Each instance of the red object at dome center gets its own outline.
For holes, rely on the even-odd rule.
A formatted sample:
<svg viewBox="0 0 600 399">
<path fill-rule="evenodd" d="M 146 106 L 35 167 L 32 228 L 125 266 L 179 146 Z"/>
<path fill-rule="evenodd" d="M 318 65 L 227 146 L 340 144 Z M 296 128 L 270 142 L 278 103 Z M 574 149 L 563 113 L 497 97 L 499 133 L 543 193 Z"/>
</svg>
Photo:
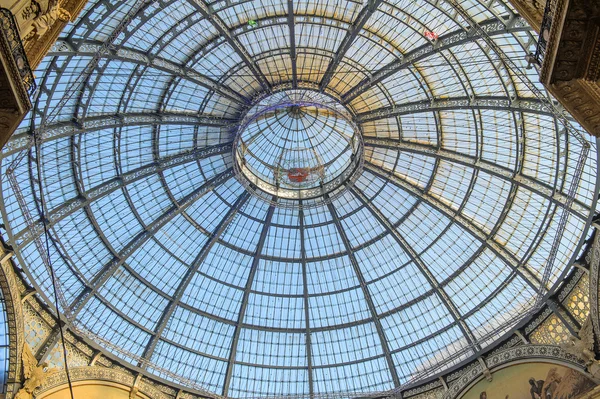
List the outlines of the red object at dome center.
<svg viewBox="0 0 600 399">
<path fill-rule="evenodd" d="M 290 181 L 297 183 L 300 183 L 306 181 L 307 177 L 309 176 L 309 172 L 307 168 L 292 168 L 287 171 L 287 174 Z"/>
</svg>

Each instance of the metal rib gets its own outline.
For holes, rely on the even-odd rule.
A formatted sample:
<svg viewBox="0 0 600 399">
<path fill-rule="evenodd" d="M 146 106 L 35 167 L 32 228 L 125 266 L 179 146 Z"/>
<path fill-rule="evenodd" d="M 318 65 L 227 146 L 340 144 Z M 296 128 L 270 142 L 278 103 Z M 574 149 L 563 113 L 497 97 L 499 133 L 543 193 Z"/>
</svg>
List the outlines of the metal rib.
<svg viewBox="0 0 600 399">
<path fill-rule="evenodd" d="M 295 37 L 295 23 L 294 8 L 294 4 L 293 0 L 288 0 L 287 3 L 288 12 L 288 16 L 287 20 L 289 28 L 290 36 L 290 54 L 292 69 L 292 85 L 293 89 L 297 89 L 298 85 L 297 62 L 296 48 Z"/>
<path fill-rule="evenodd" d="M 347 33 L 328 66 L 319 85 L 321 91 L 324 91 L 330 82 L 341 61 L 368 20 L 376 11 L 378 7 L 384 0 L 368 0 L 367 3 L 359 13 L 357 17 L 351 26 L 351 28 Z"/>
<path fill-rule="evenodd" d="M 309 395 L 313 395 L 314 389 L 312 355 L 311 329 L 310 324 L 310 314 L 309 309 L 307 267 L 306 262 L 305 233 L 304 213 L 302 201 L 299 202 L 299 227 L 301 259 L 303 283 L 303 292 L 304 314 L 306 327 L 305 338 L 307 359 L 308 375 Z"/>
<path fill-rule="evenodd" d="M 404 55 L 400 59 L 385 66 L 368 77 L 364 79 L 342 96 L 343 102 L 347 103 L 372 87 L 400 70 L 407 68 L 415 62 L 419 61 L 439 52 L 470 42 L 482 39 L 482 36 L 476 33 L 471 33 L 463 29 L 460 29 L 440 37 L 435 44 L 430 43 L 417 48 Z M 531 30 L 526 21 L 520 17 L 516 17 L 508 27 L 505 21 L 496 20 L 488 21 L 481 23 L 481 27 L 489 36 Z"/>
<path fill-rule="evenodd" d="M 243 321 L 247 307 L 250 293 L 259 262 L 261 253 L 265 243 L 268 231 L 270 227 L 275 207 L 274 205 L 277 201 L 277 197 L 273 196 L 271 204 L 268 209 L 252 263 L 251 264 L 240 307 L 238 314 L 238 318 L 235 329 L 230 349 L 227 367 L 223 387 L 222 395 L 227 398 L 228 394 L 234 367 L 238 343 L 241 332 Z"/>
<path fill-rule="evenodd" d="M 246 64 L 252 72 L 256 79 L 267 93 L 271 93 L 271 85 L 263 73 L 254 61 L 249 53 L 233 34 L 217 13 L 213 13 L 205 2 L 201 0 L 190 0 L 190 2 L 217 30 Z"/>
<path fill-rule="evenodd" d="M 175 75 L 195 83 L 210 90 L 212 90 L 235 102 L 244 105 L 248 101 L 238 93 L 211 78 L 183 65 L 177 64 L 166 59 L 158 57 L 151 57 L 141 51 L 125 47 L 120 47 L 118 51 L 114 51 L 104 54 L 101 59 L 113 59 L 150 67 L 165 72 Z M 93 55 L 103 46 L 101 42 L 85 40 L 86 41 L 79 41 L 77 47 L 65 42 L 58 42 L 50 49 L 49 56 L 75 56 L 79 57 L 89 55 Z"/>
<path fill-rule="evenodd" d="M 161 124 L 166 125 L 207 126 L 226 127 L 235 123 L 234 119 L 220 118 L 209 115 L 203 115 L 196 112 L 169 112 L 149 113 L 122 113 L 96 116 L 83 119 L 77 122 L 71 120 L 59 122 L 49 125 L 47 127 L 43 134 L 44 143 L 55 140 L 79 134 L 84 134 L 100 130 L 132 126 L 141 126 Z M 31 148 L 33 144 L 32 134 L 20 134 L 11 137 L 6 145 L 3 149 L 3 154 L 10 155 Z"/>
<path fill-rule="evenodd" d="M 327 201 L 327 205 L 339 235 L 344 243 L 348 258 L 349 258 L 357 278 L 371 314 L 372 321 L 374 324 L 378 333 L 382 348 L 394 386 L 394 387 L 398 387 L 401 385 L 389 347 L 385 333 L 380 321 L 373 301 L 358 262 L 353 253 L 351 245 L 344 229 L 340 221 L 334 206 L 331 201 Z"/>
<path fill-rule="evenodd" d="M 420 187 L 411 184 L 391 174 L 380 167 L 367 162 L 364 168 L 376 176 L 400 188 L 421 199 L 423 202 L 437 210 L 466 230 L 468 231 L 497 256 L 508 266 L 514 271 L 531 287 L 535 290 L 539 287 L 540 282 L 539 278 L 528 269 L 523 266 L 515 257 L 502 246 L 492 239 L 487 236 L 481 229 L 473 224 L 469 219 L 458 213 L 441 201 L 426 192 L 422 191 Z"/>
<path fill-rule="evenodd" d="M 362 123 L 392 117 L 413 114 L 423 112 L 453 110 L 462 110 L 466 109 L 473 110 L 494 110 L 510 112 L 523 112 L 553 116 L 551 109 L 544 103 L 537 99 L 511 99 L 507 97 L 457 97 L 455 98 L 436 100 L 426 100 L 403 104 L 377 109 L 362 113 L 357 115 L 357 120 Z"/>
<path fill-rule="evenodd" d="M 528 190 L 561 207 L 565 207 L 568 202 L 567 195 L 558 191 L 553 187 L 544 184 L 532 178 L 522 174 L 516 174 L 510 169 L 498 166 L 489 162 L 478 160 L 472 156 L 437 147 L 410 142 L 386 139 L 365 138 L 364 142 L 366 147 L 372 147 L 390 149 L 424 155 L 456 163 L 480 170 Z M 590 210 L 587 206 L 579 201 L 574 201 L 571 212 L 585 221 Z"/>
</svg>

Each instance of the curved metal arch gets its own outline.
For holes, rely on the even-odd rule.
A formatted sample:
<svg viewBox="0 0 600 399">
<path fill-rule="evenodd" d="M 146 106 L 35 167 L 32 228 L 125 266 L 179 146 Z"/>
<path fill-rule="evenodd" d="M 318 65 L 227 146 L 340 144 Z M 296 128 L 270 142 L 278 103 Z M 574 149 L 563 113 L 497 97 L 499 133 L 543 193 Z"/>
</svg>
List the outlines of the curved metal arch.
<svg viewBox="0 0 600 399">
<path fill-rule="evenodd" d="M 150 359 L 163 332 L 167 324 L 178 305 L 182 297 L 193 278 L 222 234 L 232 221 L 237 214 L 239 210 L 246 202 L 251 195 L 245 190 L 221 220 L 192 263 L 181 280 L 171 300 L 163 311 L 155 329 L 152 333 L 152 335 L 147 344 L 142 355 L 143 358 Z"/>
<path fill-rule="evenodd" d="M 371 203 L 364 193 L 356 187 L 349 187 L 349 189 L 370 212 L 394 239 L 403 250 L 410 258 L 434 290 L 437 296 L 447 309 L 449 313 L 459 327 L 468 343 L 471 346 L 474 353 L 479 352 L 481 348 L 478 343 L 472 332 L 465 322 L 462 316 L 446 292 L 439 284 L 435 277 L 421 258 L 405 239 L 392 226 L 388 219 L 375 207 Z"/>
<path fill-rule="evenodd" d="M 242 105 L 246 103 L 246 99 L 234 91 L 221 85 L 212 79 L 192 69 L 159 57 L 150 57 L 141 51 L 125 47 L 120 47 L 118 51 L 113 51 L 103 56 L 103 59 L 113 59 L 140 65 L 152 67 L 154 69 L 184 78 L 205 88 L 214 91 L 231 100 Z M 57 41 L 48 54 L 51 56 L 77 56 L 94 55 L 98 49 L 102 46 L 102 42 L 90 41 L 82 41 L 76 46 L 63 41 Z"/>
<path fill-rule="evenodd" d="M 542 115 L 553 116 L 552 112 L 543 101 L 533 98 L 512 99 L 507 97 L 483 96 L 477 97 L 457 97 L 444 99 L 424 100 L 408 103 L 394 105 L 357 114 L 357 120 L 362 123 L 397 116 L 408 115 L 422 112 L 471 109 L 469 110 L 493 110 L 511 112 L 520 112 L 537 114 Z"/>
<path fill-rule="evenodd" d="M 415 143 L 385 139 L 365 138 L 365 146 L 383 148 L 409 152 L 433 157 L 468 166 L 474 169 L 477 168 L 489 174 L 516 185 L 536 194 L 554 204 L 564 208 L 568 201 L 567 195 L 557 191 L 551 187 L 528 176 L 521 174 L 515 175 L 515 171 L 507 168 L 496 165 L 486 161 L 479 160 L 475 157 L 441 148 Z M 582 202 L 575 200 L 572 208 L 571 213 L 585 221 L 586 219 L 585 212 L 590 212 L 590 209 Z M 389 170 L 383 173 L 390 174 Z M 378 165 L 371 164 L 378 168 Z"/>
<path fill-rule="evenodd" d="M 398 60 L 387 65 L 373 73 L 371 77 L 364 79 L 342 96 L 345 105 L 374 85 L 379 83 L 400 70 L 407 68 L 415 62 L 425 59 L 431 55 L 454 47 L 460 45 L 478 40 L 483 36 L 469 32 L 462 29 L 455 31 L 440 37 L 435 44 L 426 44 L 411 51 L 404 55 Z M 513 32 L 528 31 L 531 29 L 522 17 L 517 17 L 512 21 L 510 26 L 506 26 L 504 22 L 498 20 L 486 21 L 480 24 L 481 28 L 490 36 Z"/>
<path fill-rule="evenodd" d="M 352 251 L 352 247 L 344 229 L 338 216 L 336 209 L 331 201 L 327 201 L 327 206 L 331 215 L 337 231 L 346 249 L 348 259 L 349 259 L 360 285 L 364 297 L 371 315 L 371 320 L 375 326 L 379 337 L 381 346 L 389 371 L 394 387 L 398 387 L 401 385 L 393 359 L 390 351 L 389 346 L 385 332 L 382 326 L 369 290 L 359 264 Z"/>
<path fill-rule="evenodd" d="M 100 115 L 86 118 L 77 122 L 71 120 L 58 122 L 47 126 L 43 136 L 44 143 L 54 140 L 95 131 L 130 126 L 145 126 L 159 124 L 168 125 L 229 127 L 237 122 L 233 119 L 221 118 L 195 112 L 179 112 L 137 113 L 123 113 Z M 29 134 L 12 135 L 4 148 L 3 156 L 15 154 L 21 151 L 26 151 L 34 146 Z"/>
<path fill-rule="evenodd" d="M 110 15 L 118 8 L 129 3 L 127 0 L 122 0 L 115 2 L 108 0 L 102 0 L 92 3 L 90 2 L 91 6 L 89 10 L 83 10 L 81 17 L 76 20 L 70 32 L 67 33 L 67 38 L 72 40 L 83 25 L 84 25 L 88 28 L 86 32 L 88 37 L 92 33 L 98 33 L 98 27 L 107 20 L 110 20 Z M 89 18 L 98 10 L 103 10 L 103 12 L 95 18 Z M 101 32 L 108 36 L 112 32 Z M 148 2 L 145 8 L 151 5 L 153 2 Z"/>
<path fill-rule="evenodd" d="M 97 200 L 129 184 L 146 178 L 160 171 L 220 154 L 228 154 L 232 148 L 232 143 L 228 142 L 220 145 L 197 149 L 185 153 L 163 158 L 159 160 L 132 170 L 116 177 L 108 180 L 96 186 L 81 192 L 79 196 L 66 201 L 61 205 L 47 213 L 46 217 L 48 221 L 48 228 L 52 227 L 68 216 Z M 44 230 L 42 221 L 38 220 L 35 224 L 22 230 L 11 237 L 11 241 L 15 243 L 19 247 L 24 247 L 42 234 Z"/>
</svg>

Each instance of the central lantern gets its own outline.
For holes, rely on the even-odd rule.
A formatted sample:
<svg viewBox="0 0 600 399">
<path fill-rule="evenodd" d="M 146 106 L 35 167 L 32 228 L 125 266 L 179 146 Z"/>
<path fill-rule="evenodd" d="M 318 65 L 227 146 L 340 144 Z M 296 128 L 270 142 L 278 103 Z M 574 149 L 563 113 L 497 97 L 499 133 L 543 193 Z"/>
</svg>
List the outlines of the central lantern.
<svg viewBox="0 0 600 399">
<path fill-rule="evenodd" d="M 324 94 L 308 90 L 291 90 L 278 92 L 260 100 L 248 111 L 238 128 L 234 148 L 235 165 L 238 178 L 252 193 L 268 201 L 277 202 L 279 206 L 293 206 L 304 199 L 303 206 L 315 205 L 338 195 L 354 180 L 360 171 L 363 155 L 362 136 L 349 111 L 332 98 Z"/>
</svg>

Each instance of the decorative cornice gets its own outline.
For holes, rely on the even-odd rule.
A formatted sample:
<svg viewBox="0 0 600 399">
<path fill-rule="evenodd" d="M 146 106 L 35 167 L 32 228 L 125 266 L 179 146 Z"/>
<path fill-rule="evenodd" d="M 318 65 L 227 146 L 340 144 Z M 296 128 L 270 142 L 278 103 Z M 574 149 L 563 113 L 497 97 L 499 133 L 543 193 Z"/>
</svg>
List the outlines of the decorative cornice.
<svg viewBox="0 0 600 399">
<path fill-rule="evenodd" d="M 593 326 L 596 336 L 600 336 L 600 317 L 599 313 L 600 309 L 600 288 L 599 284 L 600 272 L 600 235 L 597 231 L 594 235 L 593 244 L 586 257 L 586 259 L 589 263 L 589 283 L 590 313 Z"/>
<path fill-rule="evenodd" d="M 540 34 L 540 41 L 545 41 L 545 51 L 540 72 L 540 81 L 544 84 L 549 84 L 553 71 L 562 33 L 564 28 L 564 24 L 566 16 L 566 8 L 569 0 L 553 0 L 546 12 L 544 16 L 545 21 L 542 22 L 542 26 Z M 549 23 L 549 33 L 544 32 L 545 28 Z"/>
<path fill-rule="evenodd" d="M 0 248 L 0 288 L 4 297 L 8 327 L 9 357 L 9 365 L 6 392 L 6 397 L 9 398 L 15 394 L 20 385 L 22 371 L 21 362 L 21 352 L 24 340 L 24 323 L 18 284 L 10 258 L 11 254 L 2 248 Z"/>
<path fill-rule="evenodd" d="M 96 380 L 94 381 L 105 381 L 120 384 L 128 389 L 132 388 L 136 379 L 134 376 L 113 368 L 109 368 L 94 366 L 87 366 L 83 367 L 74 367 L 69 369 L 69 375 L 72 382 Z M 68 383 L 66 374 L 63 370 L 48 377 L 42 386 L 41 386 L 33 392 L 37 396 L 54 389 L 62 386 L 66 387 Z M 159 389 L 142 379 L 138 379 L 136 386 L 137 391 L 153 399 L 157 399 L 168 398 Z"/>
<path fill-rule="evenodd" d="M 595 82 L 591 82 L 581 79 L 574 79 L 566 81 L 558 81 L 548 86 L 549 90 L 559 99 L 563 105 L 578 121 L 589 133 L 596 136 L 600 136 L 600 101 L 595 99 L 600 95 L 600 88 Z"/>
<path fill-rule="evenodd" d="M 32 106 L 29 97 L 36 89 L 35 81 L 33 75 L 25 50 L 21 41 L 16 23 L 11 12 L 4 8 L 0 8 L 0 49 L 6 74 L 12 85 L 15 98 L 17 100 L 19 112 L 26 113 Z"/>
</svg>

